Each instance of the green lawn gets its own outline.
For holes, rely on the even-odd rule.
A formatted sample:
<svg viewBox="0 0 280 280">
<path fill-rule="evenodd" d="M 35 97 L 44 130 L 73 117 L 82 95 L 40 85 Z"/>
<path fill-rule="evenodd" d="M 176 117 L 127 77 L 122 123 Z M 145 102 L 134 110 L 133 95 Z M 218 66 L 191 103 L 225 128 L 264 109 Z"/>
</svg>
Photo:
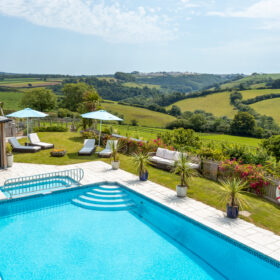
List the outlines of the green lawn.
<svg viewBox="0 0 280 280">
<path fill-rule="evenodd" d="M 203 97 L 190 98 L 179 101 L 167 107 L 170 109 L 172 105 L 176 105 L 180 108 L 182 112 L 188 111 L 203 110 L 214 115 L 218 117 L 224 116 L 228 116 L 229 118 L 233 118 L 233 116 L 237 113 L 233 106 L 230 103 L 230 92 L 220 92 L 222 93 L 217 93 L 208 95 Z"/>
<path fill-rule="evenodd" d="M 78 133 L 68 132 L 66 133 L 39 133 L 40 139 L 45 142 L 51 142 L 56 144 L 56 148 L 63 148 L 67 150 L 66 156 L 61 158 L 49 157 L 50 150 L 41 151 L 34 154 L 15 154 L 15 162 L 22 162 L 42 164 L 54 164 L 58 165 L 73 164 L 88 161 L 97 160 L 98 158 L 94 155 L 86 157 L 77 155 L 78 150 L 82 147 L 83 140 Z M 241 217 L 257 225 L 275 232 L 275 233 L 280 234 L 280 207 L 274 204 L 250 194 L 247 196 L 250 206 L 248 210 L 251 214 L 250 218 Z M 188 196 L 205 203 L 218 209 L 224 210 L 225 206 L 220 204 L 219 194 L 220 192 L 219 185 L 215 182 L 202 178 L 195 178 L 191 184 L 191 187 L 188 191 Z M 149 171 L 150 180 L 171 189 L 175 190 L 177 182 L 179 181 L 179 176 L 150 166 Z M 121 164 L 121 168 L 127 171 L 135 174 L 137 173 L 130 156 L 120 155 Z M 108 163 L 109 163 L 109 159 L 98 159 Z M 23 139 L 19 142 L 24 143 L 25 139 Z"/>
<path fill-rule="evenodd" d="M 23 94 L 22 92 L 4 92 L 0 91 L 0 101 L 3 102 L 4 102 L 4 109 L 11 109 L 16 110 L 20 109 L 19 105 Z"/>
<path fill-rule="evenodd" d="M 114 113 L 115 112 L 117 112 L 124 115 L 124 122 L 129 123 L 134 119 L 138 121 L 140 125 L 154 127 L 165 127 L 167 123 L 171 122 L 171 121 L 175 120 L 175 117 L 165 114 L 157 112 L 142 108 L 135 107 L 113 103 L 102 103 L 102 105 L 105 109 L 110 111 Z"/>
</svg>

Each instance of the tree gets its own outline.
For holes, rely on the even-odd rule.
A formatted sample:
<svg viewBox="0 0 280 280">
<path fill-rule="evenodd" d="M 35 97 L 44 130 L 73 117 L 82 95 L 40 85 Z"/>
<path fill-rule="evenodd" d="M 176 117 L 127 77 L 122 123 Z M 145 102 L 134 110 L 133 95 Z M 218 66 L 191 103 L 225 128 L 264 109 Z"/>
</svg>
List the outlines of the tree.
<svg viewBox="0 0 280 280">
<path fill-rule="evenodd" d="M 174 104 L 169 112 L 169 114 L 176 117 L 176 116 L 180 116 L 182 114 L 181 111 L 181 109 L 177 106 L 175 105 Z"/>
<path fill-rule="evenodd" d="M 278 80 L 274 80 L 272 83 L 271 87 L 274 89 L 279 89 L 280 87 L 280 79 L 276 79 Z"/>
<path fill-rule="evenodd" d="M 262 144 L 261 144 L 262 146 L 268 153 L 273 155 L 274 156 L 275 156 L 277 162 L 279 162 L 280 160 L 280 135 L 276 135 L 278 136 L 273 136 L 268 139 L 263 140 Z"/>
<path fill-rule="evenodd" d="M 83 97 L 86 92 L 91 90 L 94 89 L 90 86 L 84 83 L 68 83 L 70 84 L 65 84 L 62 90 L 64 94 L 64 98 L 63 103 L 64 107 L 72 111 L 77 111 L 78 108 L 82 106 L 80 104 L 84 102 Z"/>
<path fill-rule="evenodd" d="M 21 106 L 24 107 L 29 107 L 36 110 L 43 111 L 47 111 L 51 110 L 55 108 L 57 103 L 57 97 L 52 91 L 52 90 L 44 88 L 40 88 L 42 89 L 35 89 L 25 92 L 21 100 Z"/>
<path fill-rule="evenodd" d="M 194 114 L 189 120 L 192 125 L 192 128 L 196 131 L 203 131 L 203 129 L 207 122 L 205 116 L 201 114 Z"/>
<path fill-rule="evenodd" d="M 254 116 L 246 112 L 238 112 L 235 116 L 230 126 L 231 128 L 231 132 L 236 135 L 247 136 L 252 135 L 254 131 L 254 129 L 256 125 Z"/>
<path fill-rule="evenodd" d="M 97 110 L 100 106 L 101 99 L 96 90 L 92 86 L 92 88 L 86 91 L 83 95 L 83 103 L 85 110 L 85 111 L 90 112 Z"/>
</svg>

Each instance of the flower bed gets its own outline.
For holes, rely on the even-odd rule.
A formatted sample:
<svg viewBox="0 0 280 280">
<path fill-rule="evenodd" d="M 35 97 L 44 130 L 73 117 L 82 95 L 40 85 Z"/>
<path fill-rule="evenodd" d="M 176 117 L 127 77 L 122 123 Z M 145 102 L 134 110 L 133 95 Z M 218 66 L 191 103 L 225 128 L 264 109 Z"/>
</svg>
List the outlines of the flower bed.
<svg viewBox="0 0 280 280">
<path fill-rule="evenodd" d="M 55 149 L 51 151 L 50 154 L 52 157 L 62 157 L 66 154 L 66 150 L 62 149 Z"/>
<path fill-rule="evenodd" d="M 260 196 L 264 194 L 265 192 L 265 187 L 269 185 L 269 180 L 264 176 L 266 175 L 264 169 L 262 165 L 257 165 L 243 164 L 239 162 L 234 159 L 235 160 L 226 160 L 220 164 L 219 168 L 219 172 L 222 177 L 233 177 L 235 176 L 243 179 L 247 181 L 250 189 L 255 191 L 256 194 Z"/>
</svg>

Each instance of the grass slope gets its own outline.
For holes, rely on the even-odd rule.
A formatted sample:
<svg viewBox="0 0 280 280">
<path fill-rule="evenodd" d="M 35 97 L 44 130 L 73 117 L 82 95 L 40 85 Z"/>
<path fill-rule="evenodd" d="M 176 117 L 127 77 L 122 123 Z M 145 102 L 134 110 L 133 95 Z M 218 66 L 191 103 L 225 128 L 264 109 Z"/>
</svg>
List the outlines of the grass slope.
<svg viewBox="0 0 280 280">
<path fill-rule="evenodd" d="M 143 83 L 127 82 L 122 84 L 125 86 L 128 87 L 145 88 L 144 87 L 159 89 L 161 88 L 160 85 L 147 84 Z"/>
<path fill-rule="evenodd" d="M 220 92 L 222 93 L 217 93 L 202 97 L 191 98 L 182 100 L 175 103 L 167 107 L 170 109 L 172 105 L 176 105 L 180 108 L 182 112 L 188 111 L 203 110 L 210 113 L 218 117 L 225 116 L 227 116 L 231 118 L 236 114 L 236 111 L 232 105 L 230 105 L 230 101 L 229 96 L 230 96 L 230 92 Z"/>
<path fill-rule="evenodd" d="M 113 112 L 117 112 L 124 115 L 124 119 L 126 123 L 129 123 L 134 119 L 138 121 L 140 125 L 154 127 L 165 127 L 166 124 L 176 119 L 172 116 L 165 114 L 157 112 L 156 112 L 142 108 L 135 107 L 123 105 L 115 103 L 102 103 L 102 106 L 107 110 Z"/>
<path fill-rule="evenodd" d="M 110 159 L 98 159 L 96 155 L 88 156 L 78 156 L 78 151 L 82 146 L 83 140 L 78 133 L 68 132 L 66 133 L 39 133 L 39 136 L 42 141 L 47 142 L 55 143 L 57 149 L 62 147 L 67 150 L 67 154 L 63 158 L 50 157 L 50 150 L 41 151 L 33 154 L 15 154 L 15 162 L 21 162 L 43 164 L 54 164 L 58 165 L 73 164 L 88 161 L 97 160 L 101 160 L 109 163 Z M 259 198 L 252 194 L 246 195 L 249 205 L 248 211 L 252 214 L 248 218 L 241 216 L 241 218 L 245 219 L 257 225 L 275 232 L 275 233 L 280 234 L 280 209 L 279 205 L 274 204 L 263 199 Z M 198 177 L 193 180 L 188 191 L 188 196 L 218 209 L 225 211 L 225 205 L 220 202 L 220 188 L 217 183 L 206 179 Z M 148 166 L 149 176 L 149 180 L 162 185 L 173 190 L 175 190 L 177 182 L 179 182 L 179 176 L 175 174 Z M 120 159 L 121 163 L 120 168 L 132 173 L 137 174 L 132 158 L 124 155 L 120 155 Z M 24 143 L 25 139 L 21 139 L 20 142 Z"/>
<path fill-rule="evenodd" d="M 275 99 L 270 99 L 258 102 L 250 105 L 254 110 L 261 114 L 273 117 L 278 124 L 280 123 L 280 114 L 279 110 L 280 106 L 280 98 L 273 98 Z"/>
<path fill-rule="evenodd" d="M 238 80 L 227 83 L 224 84 L 220 86 L 222 90 L 223 89 L 228 89 L 236 87 L 238 87 L 240 84 L 248 82 L 252 82 L 253 84 L 252 83 L 251 87 L 258 87 L 258 83 L 259 85 L 261 81 L 268 81 L 270 78 L 274 80 L 275 79 L 280 79 L 280 74 L 276 73 L 278 74 L 265 74 L 251 75 Z M 261 85 L 264 86 L 263 82 Z"/>
<path fill-rule="evenodd" d="M 271 94 L 280 93 L 280 89 L 251 89 L 253 90 L 248 90 L 240 91 L 243 97 L 243 100 L 245 100 L 253 98 L 257 96 L 263 96 L 261 95 Z"/>
<path fill-rule="evenodd" d="M 262 139 L 253 138 L 247 137 L 236 136 L 219 134 L 212 134 L 202 133 L 198 133 L 198 134 L 202 140 L 208 140 L 216 142 L 225 142 L 243 145 L 247 145 L 253 147 L 258 147 L 262 140 Z"/>
<path fill-rule="evenodd" d="M 15 110 L 16 110 L 20 109 L 19 105 L 23 94 L 22 92 L 0 92 L 0 101 L 3 102 L 4 102 L 4 109 Z"/>
</svg>

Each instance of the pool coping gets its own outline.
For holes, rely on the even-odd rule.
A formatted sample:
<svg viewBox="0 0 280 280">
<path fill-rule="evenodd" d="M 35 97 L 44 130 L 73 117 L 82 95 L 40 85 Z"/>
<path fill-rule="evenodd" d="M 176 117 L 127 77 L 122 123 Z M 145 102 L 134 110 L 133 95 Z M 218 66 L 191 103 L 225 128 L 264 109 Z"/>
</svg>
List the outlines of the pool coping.
<svg viewBox="0 0 280 280">
<path fill-rule="evenodd" d="M 42 194 L 31 194 L 24 196 L 24 198 L 29 197 L 43 196 L 67 190 L 83 188 L 89 185 L 104 184 L 113 183 L 121 186 L 151 201 L 159 204 L 167 209 L 172 211 L 190 220 L 195 222 L 223 238 L 224 237 L 238 245 L 240 244 L 245 250 L 249 251 L 253 254 L 258 254 L 262 258 L 268 258 L 269 262 L 271 261 L 278 266 L 280 261 L 280 236 L 269 231 L 256 226 L 253 224 L 241 219 L 232 220 L 225 217 L 225 213 L 212 207 L 188 197 L 184 198 L 177 198 L 176 193 L 172 190 L 150 181 L 140 182 L 137 176 L 120 169 L 118 170 L 112 170 L 110 164 L 98 161 L 66 166 L 61 166 L 61 168 L 67 168 L 78 167 L 85 168 L 85 179 L 81 181 L 81 186 L 69 187 L 52 191 Z M 2 200 L 1 202 L 17 199 L 22 199 L 23 197 Z M 52 165 L 47 168 L 57 168 Z M 257 237 L 256 241 L 251 240 Z M 248 234 L 250 238 L 246 238 Z"/>
</svg>

